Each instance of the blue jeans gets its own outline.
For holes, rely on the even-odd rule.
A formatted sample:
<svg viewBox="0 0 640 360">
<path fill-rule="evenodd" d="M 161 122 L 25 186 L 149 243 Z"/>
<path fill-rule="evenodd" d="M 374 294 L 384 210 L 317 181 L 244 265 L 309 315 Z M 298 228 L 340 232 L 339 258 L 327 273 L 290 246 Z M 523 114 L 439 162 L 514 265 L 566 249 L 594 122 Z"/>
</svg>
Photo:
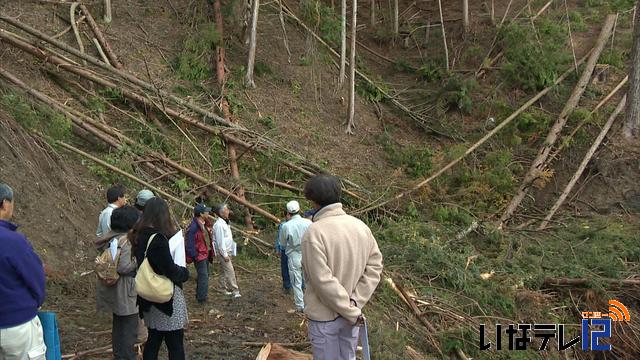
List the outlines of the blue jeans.
<svg viewBox="0 0 640 360">
<path fill-rule="evenodd" d="M 291 284 L 289 272 L 288 262 L 288 258 L 284 250 L 283 249 L 280 253 L 281 265 L 281 272 L 283 283 L 283 288 L 286 289 L 291 289 L 292 285 Z"/>
<path fill-rule="evenodd" d="M 207 259 L 203 259 L 205 260 L 197 261 L 195 263 L 197 274 L 196 299 L 200 303 L 207 301 L 208 295 L 208 263 Z"/>
</svg>

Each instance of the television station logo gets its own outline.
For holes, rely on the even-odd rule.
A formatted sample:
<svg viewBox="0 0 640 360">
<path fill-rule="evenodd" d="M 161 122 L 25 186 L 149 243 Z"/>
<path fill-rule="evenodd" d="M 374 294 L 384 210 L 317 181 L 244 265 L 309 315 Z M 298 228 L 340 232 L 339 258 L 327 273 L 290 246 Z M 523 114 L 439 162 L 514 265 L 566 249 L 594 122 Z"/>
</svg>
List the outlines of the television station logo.
<svg viewBox="0 0 640 360">
<path fill-rule="evenodd" d="M 506 326 L 499 324 L 495 325 L 495 341 L 487 341 L 486 324 L 479 324 L 480 350 L 503 350 L 503 335 L 507 342 L 506 350 L 510 351 L 517 350 L 527 350 L 534 339 L 542 339 L 541 345 L 537 347 L 537 351 L 544 351 L 550 348 L 549 344 L 552 339 L 556 339 L 557 351 L 564 351 L 574 347 L 579 344 L 582 351 L 608 351 L 612 350 L 612 345 L 603 341 L 612 337 L 612 322 L 629 322 L 631 318 L 627 307 L 618 300 L 608 300 L 609 307 L 608 312 L 588 311 L 581 312 L 580 335 L 573 338 L 566 338 L 565 329 L 569 325 L 556 323 L 510 324 Z"/>
</svg>

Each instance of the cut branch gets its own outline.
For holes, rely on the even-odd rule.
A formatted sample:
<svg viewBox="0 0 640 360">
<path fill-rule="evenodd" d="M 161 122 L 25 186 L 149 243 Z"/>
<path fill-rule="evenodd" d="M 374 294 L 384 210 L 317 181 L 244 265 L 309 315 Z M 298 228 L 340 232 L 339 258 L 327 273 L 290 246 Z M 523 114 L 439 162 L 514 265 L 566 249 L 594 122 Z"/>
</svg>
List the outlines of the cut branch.
<svg viewBox="0 0 640 360">
<path fill-rule="evenodd" d="M 531 165 L 525 176 L 523 181 L 514 197 L 499 220 L 498 229 L 502 229 L 511 218 L 523 200 L 530 187 L 536 179 L 538 179 L 544 168 L 551 150 L 559 136 L 570 115 L 577 106 L 579 101 L 587 86 L 600 55 L 607 41 L 610 37 L 612 32 L 616 17 L 615 15 L 608 15 L 606 18 L 599 36 L 586 64 L 581 76 L 576 85 L 571 95 L 559 116 L 549 132 L 542 147 L 539 151 L 538 155 Z"/>
</svg>

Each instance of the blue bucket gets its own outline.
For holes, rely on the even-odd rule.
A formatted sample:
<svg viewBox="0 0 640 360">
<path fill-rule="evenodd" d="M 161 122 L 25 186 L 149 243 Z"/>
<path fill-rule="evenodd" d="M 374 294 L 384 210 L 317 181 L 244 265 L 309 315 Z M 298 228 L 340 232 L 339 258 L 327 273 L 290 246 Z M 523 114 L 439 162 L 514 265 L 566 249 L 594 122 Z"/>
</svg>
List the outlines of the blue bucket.
<svg viewBox="0 0 640 360">
<path fill-rule="evenodd" d="M 56 318 L 56 314 L 53 312 L 39 312 L 38 316 L 43 327 L 44 341 L 47 348 L 46 353 L 46 360 L 61 360 L 61 354 L 60 341 L 58 331 L 58 327 Z"/>
</svg>

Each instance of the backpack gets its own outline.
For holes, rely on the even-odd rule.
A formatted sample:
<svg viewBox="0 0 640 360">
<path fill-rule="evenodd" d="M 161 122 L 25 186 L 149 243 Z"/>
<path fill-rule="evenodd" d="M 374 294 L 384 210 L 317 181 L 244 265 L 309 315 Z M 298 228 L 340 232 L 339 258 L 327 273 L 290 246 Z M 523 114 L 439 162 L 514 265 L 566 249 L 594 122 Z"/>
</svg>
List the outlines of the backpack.
<svg viewBox="0 0 640 360">
<path fill-rule="evenodd" d="M 102 283 L 104 285 L 108 287 L 114 286 L 117 282 L 120 276 L 117 271 L 121 251 L 120 249 L 121 245 L 120 240 L 114 237 L 111 241 L 117 241 L 117 249 L 115 259 L 113 257 L 111 251 L 111 246 L 109 246 L 100 254 L 95 258 L 95 272 L 98 278 Z M 126 241 L 126 236 L 123 240 Z"/>
</svg>

